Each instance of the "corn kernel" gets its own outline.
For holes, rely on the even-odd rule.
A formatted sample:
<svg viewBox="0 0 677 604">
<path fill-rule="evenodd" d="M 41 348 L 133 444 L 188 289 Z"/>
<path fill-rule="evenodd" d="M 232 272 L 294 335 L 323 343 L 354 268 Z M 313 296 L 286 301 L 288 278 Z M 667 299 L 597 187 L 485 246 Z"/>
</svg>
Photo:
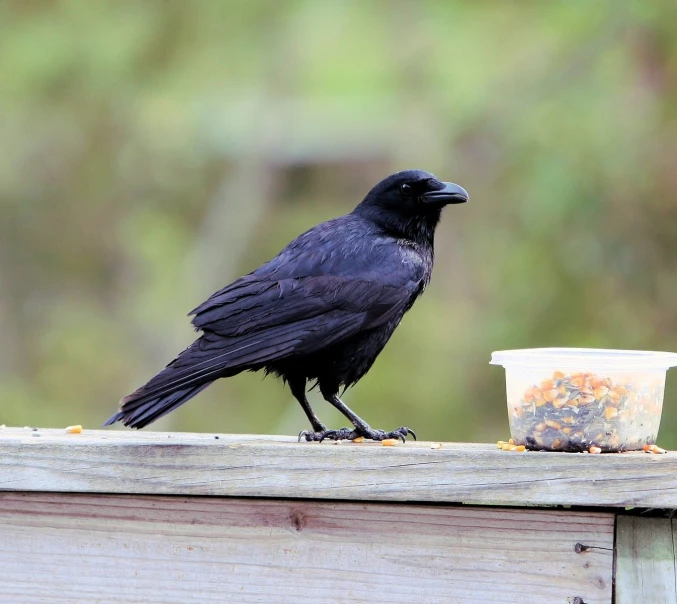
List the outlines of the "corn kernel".
<svg viewBox="0 0 677 604">
<path fill-rule="evenodd" d="M 83 430 L 82 425 L 72 425 L 74 426 L 69 426 L 65 428 L 65 432 L 71 434 L 78 434 L 82 433 Z"/>
<path fill-rule="evenodd" d="M 609 391 L 608 396 L 614 404 L 618 404 L 620 402 L 621 398 L 621 394 L 615 391 Z"/>
<path fill-rule="evenodd" d="M 385 439 L 382 441 L 382 445 L 385 446 L 396 446 L 398 441 L 396 440 L 398 439 Z"/>
<path fill-rule="evenodd" d="M 598 400 L 600 400 L 606 396 L 608 394 L 609 390 L 606 386 L 601 386 L 594 389 L 593 392 L 594 397 Z"/>
<path fill-rule="evenodd" d="M 599 377 L 595 376 L 590 378 L 590 385 L 595 389 L 600 387 L 604 385 L 604 380 Z"/>
<path fill-rule="evenodd" d="M 354 443 L 360 443 L 364 441 L 364 437 L 362 436 L 358 436 L 351 441 Z"/>
<path fill-rule="evenodd" d="M 585 381 L 584 377 L 580 374 L 573 374 L 570 379 L 570 381 L 571 385 L 577 388 L 580 388 L 584 386 Z"/>
<path fill-rule="evenodd" d="M 559 397 L 552 401 L 552 405 L 557 409 L 559 409 L 563 407 L 568 404 L 568 399 Z"/>
<path fill-rule="evenodd" d="M 563 372 L 559 371 L 555 371 L 553 374 L 553 379 L 561 379 L 565 378 L 565 374 Z"/>
<path fill-rule="evenodd" d="M 512 449 L 511 449 L 512 451 L 519 452 L 524 452 L 526 449 L 525 445 L 517 445 Z"/>
<path fill-rule="evenodd" d="M 440 449 L 442 448 L 442 444 L 439 442 L 435 443 L 433 443 L 430 448 L 433 449 Z"/>
<path fill-rule="evenodd" d="M 600 447 L 594 446 L 590 446 L 589 451 L 592 454 L 600 454 L 602 451 Z"/>
<path fill-rule="evenodd" d="M 604 417 L 608 420 L 610 420 L 614 418 L 618 415 L 618 411 L 616 407 L 609 406 L 605 408 L 604 413 Z"/>
<path fill-rule="evenodd" d="M 558 390 L 553 388 L 554 389 L 544 390 L 543 395 L 544 400 L 547 402 L 551 402 L 557 397 L 559 393 Z"/>
<path fill-rule="evenodd" d="M 538 395 L 540 390 L 536 387 L 531 387 L 525 392 L 525 396 L 524 397 L 526 401 L 531 401 L 535 399 Z"/>
<path fill-rule="evenodd" d="M 545 420 L 545 424 L 549 427 L 557 430 L 561 429 L 561 425 L 560 423 L 553 420 Z"/>
</svg>

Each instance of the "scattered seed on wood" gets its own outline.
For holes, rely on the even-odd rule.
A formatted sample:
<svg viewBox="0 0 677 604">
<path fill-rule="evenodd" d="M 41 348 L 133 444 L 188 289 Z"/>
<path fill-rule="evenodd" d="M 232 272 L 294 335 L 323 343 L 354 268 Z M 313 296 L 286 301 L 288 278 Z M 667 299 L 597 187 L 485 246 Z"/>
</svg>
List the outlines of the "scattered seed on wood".
<svg viewBox="0 0 677 604">
<path fill-rule="evenodd" d="M 657 454 L 664 454 L 668 451 L 657 446 L 654 444 L 651 445 L 647 444 L 643 447 L 644 452 L 648 453 Z"/>
<path fill-rule="evenodd" d="M 589 451 L 589 453 L 594 454 L 601 454 L 602 450 L 600 447 L 594 446 L 590 446 Z"/>
<path fill-rule="evenodd" d="M 358 436 L 351 441 L 354 443 L 360 443 L 364 441 L 364 437 L 362 436 Z"/>
<path fill-rule="evenodd" d="M 398 442 L 397 439 L 385 439 L 382 441 L 382 445 L 385 446 L 396 446 Z"/>
<path fill-rule="evenodd" d="M 72 425 L 74 426 L 69 426 L 65 428 L 65 432 L 69 434 L 78 434 L 82 433 L 83 430 L 82 425 Z"/>
</svg>

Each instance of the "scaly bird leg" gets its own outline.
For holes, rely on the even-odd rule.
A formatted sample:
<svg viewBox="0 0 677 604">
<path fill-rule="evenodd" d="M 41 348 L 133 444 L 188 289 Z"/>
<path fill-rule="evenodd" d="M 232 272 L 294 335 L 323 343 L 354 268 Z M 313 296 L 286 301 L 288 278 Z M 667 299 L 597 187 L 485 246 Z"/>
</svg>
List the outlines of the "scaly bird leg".
<svg viewBox="0 0 677 604">
<path fill-rule="evenodd" d="M 327 430 L 326 426 L 322 423 L 312 409 L 307 399 L 305 391 L 306 385 L 306 379 L 302 377 L 288 377 L 287 380 L 291 391 L 293 395 L 297 400 L 306 414 L 315 432 L 322 432 Z M 299 441 L 305 432 L 305 431 L 302 431 L 299 436 Z"/>
<path fill-rule="evenodd" d="M 322 389 L 322 385 L 319 386 L 325 399 L 329 402 L 351 421 L 355 429 L 346 428 L 342 428 L 338 430 L 317 430 L 313 433 L 303 432 L 299 436 L 300 441 L 301 435 L 305 436 L 306 441 L 317 441 L 321 442 L 325 439 L 336 440 L 352 440 L 360 436 L 366 438 L 377 441 L 389 439 L 400 439 L 405 442 L 408 435 L 412 436 L 416 439 L 415 433 L 407 427 L 401 427 L 389 432 L 373 429 L 340 400 L 336 392 L 329 392 Z"/>
</svg>

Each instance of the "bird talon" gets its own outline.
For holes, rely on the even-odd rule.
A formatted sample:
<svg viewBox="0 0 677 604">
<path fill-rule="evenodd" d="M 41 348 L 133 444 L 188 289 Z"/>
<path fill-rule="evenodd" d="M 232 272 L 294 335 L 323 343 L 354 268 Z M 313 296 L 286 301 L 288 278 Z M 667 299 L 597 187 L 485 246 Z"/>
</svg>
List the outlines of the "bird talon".
<svg viewBox="0 0 677 604">
<path fill-rule="evenodd" d="M 325 438 L 328 438 L 335 435 L 336 433 L 336 431 L 326 431 L 318 438 L 319 443 L 322 443 Z"/>
</svg>

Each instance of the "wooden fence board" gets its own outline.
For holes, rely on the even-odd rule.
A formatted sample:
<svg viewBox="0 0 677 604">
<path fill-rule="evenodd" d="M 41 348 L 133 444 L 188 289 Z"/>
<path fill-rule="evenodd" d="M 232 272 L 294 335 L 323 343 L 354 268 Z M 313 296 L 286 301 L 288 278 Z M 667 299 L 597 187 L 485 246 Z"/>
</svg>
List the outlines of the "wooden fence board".
<svg viewBox="0 0 677 604">
<path fill-rule="evenodd" d="M 673 520 L 661 518 L 647 518 L 632 516 L 617 516 L 617 537 L 616 604 L 676 604 L 677 600 L 675 553 Z"/>
<path fill-rule="evenodd" d="M 120 431 L 88 431 L 79 435 L 68 435 L 56 430 L 40 430 L 38 438 L 28 429 L 0 429 L 0 490 L 10 491 L 203 495 L 389 501 L 406 501 L 516 505 L 636 506 L 677 509 L 677 456 L 636 453 L 600 455 L 533 452 L 509 453 L 488 445 L 442 443 L 440 449 L 431 449 L 430 443 L 415 443 L 386 448 L 376 443 L 297 443 L 295 438 L 239 435 L 219 435 Z"/>
<path fill-rule="evenodd" d="M 599 513 L 419 505 L 233 499 L 225 498 L 0 493 L 0 601 L 16 604 L 129 604 L 133 603 L 186 604 L 216 602 L 281 604 L 294 602 L 370 604 L 374 602 L 407 603 L 504 604 L 509 601 L 560 604 L 580 598 L 587 604 L 611 604 L 614 514 Z M 576 554 L 576 542 L 596 547 Z"/>
</svg>

